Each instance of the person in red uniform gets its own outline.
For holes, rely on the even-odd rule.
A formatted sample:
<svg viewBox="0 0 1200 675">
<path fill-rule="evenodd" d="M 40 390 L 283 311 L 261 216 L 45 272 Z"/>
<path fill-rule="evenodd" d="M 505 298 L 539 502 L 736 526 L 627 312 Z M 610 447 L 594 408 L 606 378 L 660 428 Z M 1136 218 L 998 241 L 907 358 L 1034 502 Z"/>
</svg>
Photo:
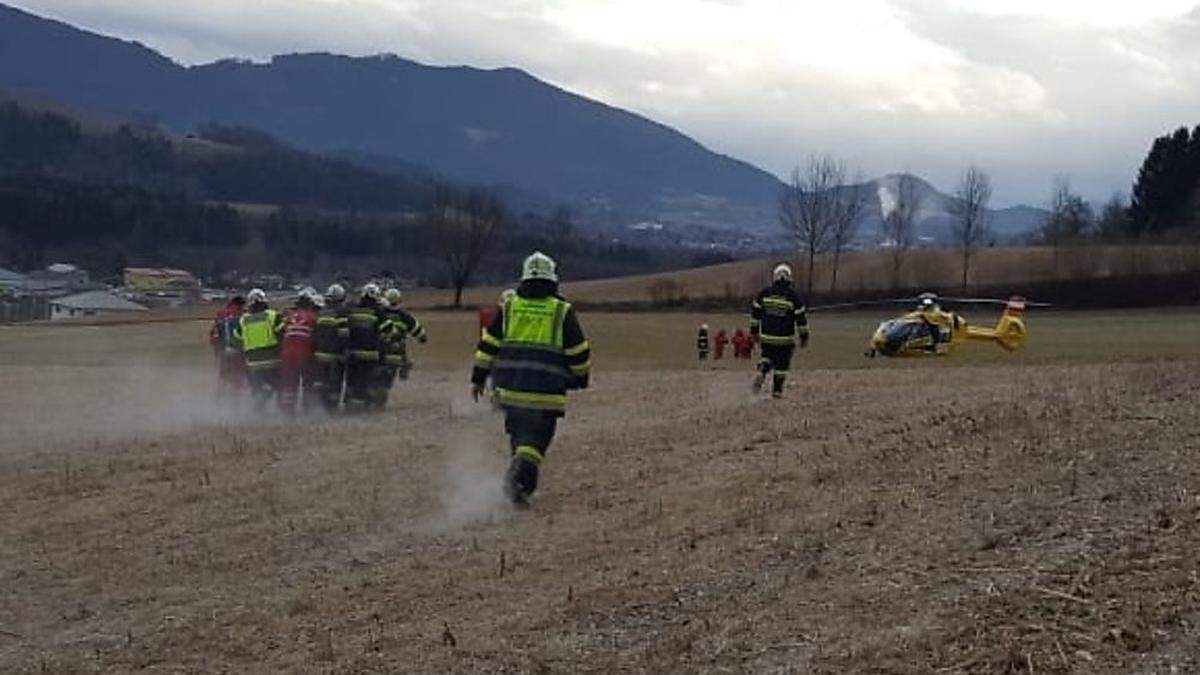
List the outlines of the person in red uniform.
<svg viewBox="0 0 1200 675">
<path fill-rule="evenodd" d="M 733 336 L 732 341 L 735 359 L 745 358 L 748 359 L 752 357 L 752 344 L 747 333 L 738 327 Z"/>
<path fill-rule="evenodd" d="M 246 386 L 246 369 L 240 342 L 235 335 L 238 321 L 245 310 L 245 297 L 236 294 L 217 314 L 210 331 L 209 342 L 217 361 L 218 373 L 218 396 L 240 393 Z"/>
<path fill-rule="evenodd" d="M 725 329 L 719 329 L 715 339 L 715 343 L 714 360 L 719 360 L 723 358 L 726 349 L 730 342 L 728 334 Z"/>
<path fill-rule="evenodd" d="M 281 360 L 279 402 L 281 410 L 288 414 L 295 414 L 298 400 L 302 389 L 305 410 L 316 403 L 316 396 L 312 389 L 314 378 L 314 350 L 313 335 L 318 319 L 317 308 L 318 296 L 315 290 L 305 288 L 300 293 L 293 308 L 284 321 Z"/>
</svg>

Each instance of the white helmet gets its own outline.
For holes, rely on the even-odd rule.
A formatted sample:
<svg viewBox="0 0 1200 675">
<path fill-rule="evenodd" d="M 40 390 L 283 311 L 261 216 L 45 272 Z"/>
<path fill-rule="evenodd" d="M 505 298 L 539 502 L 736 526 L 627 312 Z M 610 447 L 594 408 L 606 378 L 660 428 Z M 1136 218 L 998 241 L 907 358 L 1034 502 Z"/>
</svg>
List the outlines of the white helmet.
<svg viewBox="0 0 1200 675">
<path fill-rule="evenodd" d="M 266 293 L 262 289 L 254 288 L 247 295 L 247 301 L 249 304 L 266 303 L 267 299 Z"/>
<path fill-rule="evenodd" d="M 772 275 L 773 282 L 791 282 L 793 278 L 792 268 L 786 264 L 780 264 L 774 268 Z"/>
<path fill-rule="evenodd" d="M 500 294 L 498 304 L 501 306 L 505 306 L 511 298 L 512 298 L 516 295 L 516 291 L 510 288 L 506 289 Z"/>
<path fill-rule="evenodd" d="M 557 282 L 558 278 L 556 270 L 556 264 L 554 260 L 540 251 L 536 251 L 524 260 L 522 274 L 522 281 L 541 279 Z"/>
<path fill-rule="evenodd" d="M 384 298 L 388 304 L 397 307 L 401 304 L 403 296 L 399 288 L 388 288 L 384 293 Z"/>
<path fill-rule="evenodd" d="M 325 304 L 325 298 L 321 294 L 315 292 L 309 297 L 312 303 L 316 308 L 320 309 L 324 308 Z"/>
<path fill-rule="evenodd" d="M 362 288 L 361 295 L 372 299 L 379 300 L 381 295 L 381 290 L 379 286 L 373 282 L 365 284 Z"/>
<path fill-rule="evenodd" d="M 346 296 L 346 290 L 341 284 L 335 283 L 329 286 L 325 293 L 325 299 L 332 302 L 340 302 L 344 300 Z"/>
<path fill-rule="evenodd" d="M 918 309 L 923 310 L 934 310 L 938 308 L 938 298 L 936 294 L 928 292 L 918 295 Z"/>
</svg>

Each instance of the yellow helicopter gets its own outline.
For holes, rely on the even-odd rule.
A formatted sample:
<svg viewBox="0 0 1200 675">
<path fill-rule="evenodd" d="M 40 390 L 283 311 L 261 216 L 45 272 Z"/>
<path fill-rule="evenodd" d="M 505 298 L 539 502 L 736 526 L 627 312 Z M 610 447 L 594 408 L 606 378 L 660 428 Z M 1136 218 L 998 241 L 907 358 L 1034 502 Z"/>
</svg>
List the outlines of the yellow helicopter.
<svg viewBox="0 0 1200 675">
<path fill-rule="evenodd" d="M 965 343 L 974 341 L 991 342 L 1010 352 L 1017 351 L 1024 346 L 1028 333 L 1024 318 L 1026 307 L 1049 307 L 1047 303 L 1034 303 L 1016 295 L 1006 300 L 984 298 L 941 298 L 935 293 L 923 293 L 915 298 L 910 298 L 826 306 L 813 309 L 835 309 L 885 304 L 916 303 L 915 309 L 901 316 L 881 322 L 869 339 L 865 356 L 872 357 L 944 356 L 952 353 Z M 994 328 L 970 325 L 962 315 L 942 309 L 942 300 L 958 304 L 995 304 L 1004 306 L 1004 311 Z"/>
</svg>

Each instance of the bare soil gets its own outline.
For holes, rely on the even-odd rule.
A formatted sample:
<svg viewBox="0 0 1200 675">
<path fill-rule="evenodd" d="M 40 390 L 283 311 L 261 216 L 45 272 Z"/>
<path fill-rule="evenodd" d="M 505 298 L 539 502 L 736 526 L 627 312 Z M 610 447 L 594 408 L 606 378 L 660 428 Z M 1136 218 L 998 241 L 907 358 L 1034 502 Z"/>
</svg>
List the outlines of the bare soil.
<svg viewBox="0 0 1200 675">
<path fill-rule="evenodd" d="M 552 449 L 534 509 L 517 514 L 504 505 L 497 484 L 506 462 L 500 416 L 465 395 L 473 318 L 463 315 L 430 316 L 433 341 L 384 414 L 323 419 L 256 419 L 243 408 L 215 402 L 199 324 L 0 329 L 0 672 L 460 672 L 1183 673 L 1200 671 L 1200 430 L 1195 395 L 1200 359 L 1194 344 L 1199 313 L 1098 313 L 1037 320 L 1029 351 L 1009 358 L 990 348 L 938 361 L 879 362 L 856 357 L 867 316 L 825 320 L 782 402 L 753 397 L 746 362 L 699 369 L 691 360 L 692 317 L 584 316 L 597 346 L 595 387 L 577 395 Z"/>
</svg>

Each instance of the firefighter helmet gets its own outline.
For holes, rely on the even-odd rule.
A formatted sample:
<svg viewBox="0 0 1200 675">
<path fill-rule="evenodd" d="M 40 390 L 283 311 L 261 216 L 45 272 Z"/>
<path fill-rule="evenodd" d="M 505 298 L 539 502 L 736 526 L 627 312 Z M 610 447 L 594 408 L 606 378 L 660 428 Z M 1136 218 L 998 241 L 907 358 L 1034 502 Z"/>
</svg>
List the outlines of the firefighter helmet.
<svg viewBox="0 0 1200 675">
<path fill-rule="evenodd" d="M 526 258 L 523 264 L 522 275 L 522 281 L 539 279 L 557 282 L 558 278 L 556 270 L 556 264 L 554 260 L 540 251 L 536 251 Z"/>
<path fill-rule="evenodd" d="M 772 275 L 773 281 L 780 282 L 780 281 L 790 283 L 793 279 L 793 275 L 791 267 L 786 264 L 780 264 L 774 268 Z"/>
<path fill-rule="evenodd" d="M 331 302 L 340 302 L 344 300 L 346 296 L 346 290 L 341 284 L 335 283 L 329 286 L 325 293 L 325 299 Z"/>
<path fill-rule="evenodd" d="M 254 288 L 247 295 L 247 300 L 249 304 L 266 303 L 267 299 L 266 293 L 262 289 Z"/>
<path fill-rule="evenodd" d="M 379 286 L 373 282 L 365 284 L 362 288 L 361 295 L 364 297 L 370 298 L 375 300 L 379 300 L 381 296 L 381 290 Z"/>
<path fill-rule="evenodd" d="M 401 303 L 403 297 L 400 289 L 394 288 L 388 288 L 384 293 L 384 298 L 388 304 L 394 307 L 398 307 Z"/>
</svg>

